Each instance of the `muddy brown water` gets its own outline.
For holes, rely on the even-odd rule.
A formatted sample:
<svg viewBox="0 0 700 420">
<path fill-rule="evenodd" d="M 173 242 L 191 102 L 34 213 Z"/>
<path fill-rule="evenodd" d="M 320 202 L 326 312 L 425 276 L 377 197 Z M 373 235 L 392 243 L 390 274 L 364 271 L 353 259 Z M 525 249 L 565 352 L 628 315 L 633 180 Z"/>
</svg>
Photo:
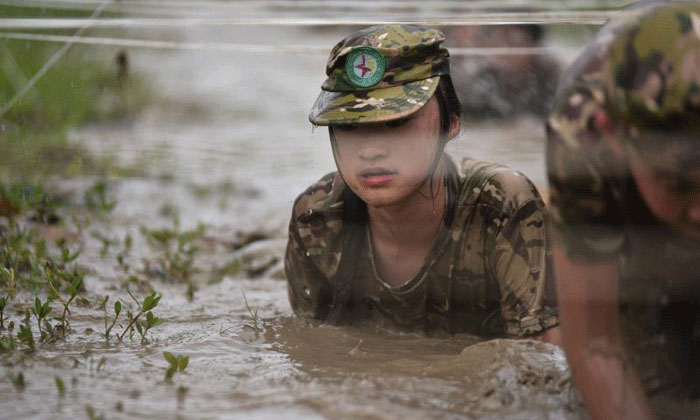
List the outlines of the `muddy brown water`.
<svg viewBox="0 0 700 420">
<path fill-rule="evenodd" d="M 93 306 L 75 308 L 67 340 L 41 344 L 34 354 L 17 353 L 2 357 L 0 419 L 87 418 L 87 404 L 106 419 L 465 419 L 585 419 L 561 349 L 534 341 L 497 340 L 483 343 L 476 337 L 429 338 L 376 326 L 331 327 L 294 318 L 288 303 L 284 280 L 279 279 L 285 231 L 294 197 L 313 181 L 334 168 L 325 130 L 311 128 L 306 116 L 323 79 L 324 56 L 252 54 L 194 51 L 163 52 L 128 50 L 131 66 L 153 79 L 155 91 L 164 99 L 129 122 L 80 128 L 71 133 L 71 139 L 96 155 L 138 167 L 144 176 L 111 180 L 108 195 L 118 203 L 110 217 L 93 220 L 83 233 L 79 264 L 88 274 L 85 281 L 88 296 L 106 295 L 131 301 L 120 287 L 124 277 L 115 260 L 116 246 L 103 256 L 93 231 L 119 241 L 130 233 L 136 242 L 127 259 L 137 274 L 155 253 L 139 234 L 140 227 L 170 227 L 175 213 L 187 230 L 203 222 L 207 227 L 195 265 L 200 270 L 193 302 L 186 299 L 186 284 L 155 277 L 149 284 L 164 296 L 154 312 L 166 322 L 151 331 L 151 342 L 104 340 L 104 314 Z M 526 117 L 506 122 L 470 123 L 448 149 L 455 157 L 468 156 L 502 162 L 529 175 L 539 185 L 544 185 L 544 133 L 541 120 Z M 220 29 L 184 28 L 166 35 L 183 41 L 216 41 L 332 45 L 346 30 L 245 27 Z M 262 274 L 253 278 L 244 271 L 210 285 L 206 273 L 216 266 L 246 255 L 264 259 Z M 189 367 L 170 382 L 163 380 L 167 365 L 161 352 L 189 355 Z M 53 180 L 54 187 L 76 200 L 95 179 Z M 234 251 L 237 234 L 255 231 L 265 232 L 265 238 Z M 28 384 L 23 392 L 12 387 L 7 373 L 23 372 Z M 59 398 L 53 377 L 60 376 L 66 384 L 66 395 Z M 258 311 L 258 329 L 245 303 L 244 293 L 251 309 Z M 19 322 L 16 305 L 9 316 Z M 141 298 L 148 290 L 132 289 Z M 65 229 L 76 230 L 69 222 Z"/>
</svg>

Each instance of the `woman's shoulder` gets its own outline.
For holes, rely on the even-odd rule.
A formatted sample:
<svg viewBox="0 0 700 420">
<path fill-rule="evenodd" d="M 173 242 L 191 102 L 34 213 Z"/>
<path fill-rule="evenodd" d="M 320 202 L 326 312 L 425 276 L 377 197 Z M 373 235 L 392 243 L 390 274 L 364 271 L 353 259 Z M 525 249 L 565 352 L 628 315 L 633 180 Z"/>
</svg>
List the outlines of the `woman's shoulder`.
<svg viewBox="0 0 700 420">
<path fill-rule="evenodd" d="M 347 187 L 338 173 L 334 172 L 326 175 L 310 186 L 295 199 L 289 230 L 290 238 L 289 245 L 298 250 L 311 260 L 321 273 L 327 278 L 331 278 L 334 274 L 340 259 L 343 197 Z"/>
<path fill-rule="evenodd" d="M 481 161 L 465 157 L 459 165 L 459 172 L 462 179 L 462 186 L 458 205 L 485 205 L 495 208 L 508 215 L 512 215 L 525 205 L 533 201 L 542 202 L 541 197 L 536 187 L 527 176 L 504 165 Z"/>
<path fill-rule="evenodd" d="M 293 212 L 293 217 L 301 222 L 315 214 L 338 213 L 342 208 L 343 197 L 346 187 L 338 172 L 334 172 L 327 174 L 304 190 L 294 201 Z"/>
</svg>

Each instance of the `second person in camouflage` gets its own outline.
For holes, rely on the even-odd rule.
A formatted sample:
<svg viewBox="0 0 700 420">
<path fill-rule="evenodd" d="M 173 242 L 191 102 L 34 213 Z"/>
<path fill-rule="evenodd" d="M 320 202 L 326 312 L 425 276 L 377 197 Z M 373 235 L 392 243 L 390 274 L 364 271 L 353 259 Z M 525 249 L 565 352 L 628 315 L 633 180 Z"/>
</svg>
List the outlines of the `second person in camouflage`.
<svg viewBox="0 0 700 420">
<path fill-rule="evenodd" d="M 648 396 L 700 397 L 700 138 L 700 3 L 657 2 L 648 7 L 630 10 L 624 18 L 611 22 L 596 37 L 566 73 L 548 122 L 548 173 L 550 184 L 557 291 L 561 310 L 563 343 L 572 372 L 593 419 L 649 419 L 655 417 Z M 663 418 L 700 418 L 700 410 L 684 413 L 667 402 L 654 406 Z"/>
<path fill-rule="evenodd" d="M 328 77 L 310 115 L 311 123 L 328 126 L 338 171 L 325 176 L 299 196 L 294 205 L 285 262 L 291 305 L 297 314 L 334 322 L 372 321 L 433 334 L 464 332 L 485 336 L 542 337 L 556 343 L 558 318 L 547 297 L 545 213 L 543 201 L 527 177 L 501 166 L 467 159 L 458 166 L 444 152 L 445 144 L 460 132 L 460 107 L 449 76 L 448 52 L 439 45 L 445 38 L 440 31 L 404 25 L 370 27 L 346 38 L 333 47 L 326 70 Z"/>
</svg>

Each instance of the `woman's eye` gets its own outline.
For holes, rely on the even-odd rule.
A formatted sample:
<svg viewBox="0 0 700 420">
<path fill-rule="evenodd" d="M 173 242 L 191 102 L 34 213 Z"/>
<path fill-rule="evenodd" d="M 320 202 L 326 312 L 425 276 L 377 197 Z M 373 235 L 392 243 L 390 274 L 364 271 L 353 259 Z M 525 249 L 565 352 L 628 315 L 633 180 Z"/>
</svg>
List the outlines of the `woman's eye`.
<svg viewBox="0 0 700 420">
<path fill-rule="evenodd" d="M 392 128 L 397 127 L 404 125 L 410 121 L 410 118 L 402 118 L 400 119 L 394 120 L 386 122 L 385 125 Z"/>
</svg>

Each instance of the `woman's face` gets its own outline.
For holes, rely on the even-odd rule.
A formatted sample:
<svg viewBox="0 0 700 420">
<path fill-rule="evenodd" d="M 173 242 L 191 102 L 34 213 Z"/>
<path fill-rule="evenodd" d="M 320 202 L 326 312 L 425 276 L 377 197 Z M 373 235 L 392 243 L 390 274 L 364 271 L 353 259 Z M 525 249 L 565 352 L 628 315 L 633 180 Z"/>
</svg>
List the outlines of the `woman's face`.
<svg viewBox="0 0 700 420">
<path fill-rule="evenodd" d="M 690 237 L 700 238 L 700 169 L 681 171 L 668 167 L 650 164 L 632 152 L 629 158 L 632 175 L 642 197 L 653 214 L 662 222 L 666 224 L 676 231 Z"/>
<path fill-rule="evenodd" d="M 438 150 L 440 126 L 439 106 L 434 95 L 421 109 L 404 119 L 374 124 L 333 126 L 336 142 L 334 151 L 338 168 L 347 184 L 369 207 L 382 207 L 398 204 L 415 194 L 423 187 L 428 192 L 430 172 Z M 459 130 L 459 121 L 456 117 L 447 136 L 449 139 L 455 137 Z"/>
</svg>

